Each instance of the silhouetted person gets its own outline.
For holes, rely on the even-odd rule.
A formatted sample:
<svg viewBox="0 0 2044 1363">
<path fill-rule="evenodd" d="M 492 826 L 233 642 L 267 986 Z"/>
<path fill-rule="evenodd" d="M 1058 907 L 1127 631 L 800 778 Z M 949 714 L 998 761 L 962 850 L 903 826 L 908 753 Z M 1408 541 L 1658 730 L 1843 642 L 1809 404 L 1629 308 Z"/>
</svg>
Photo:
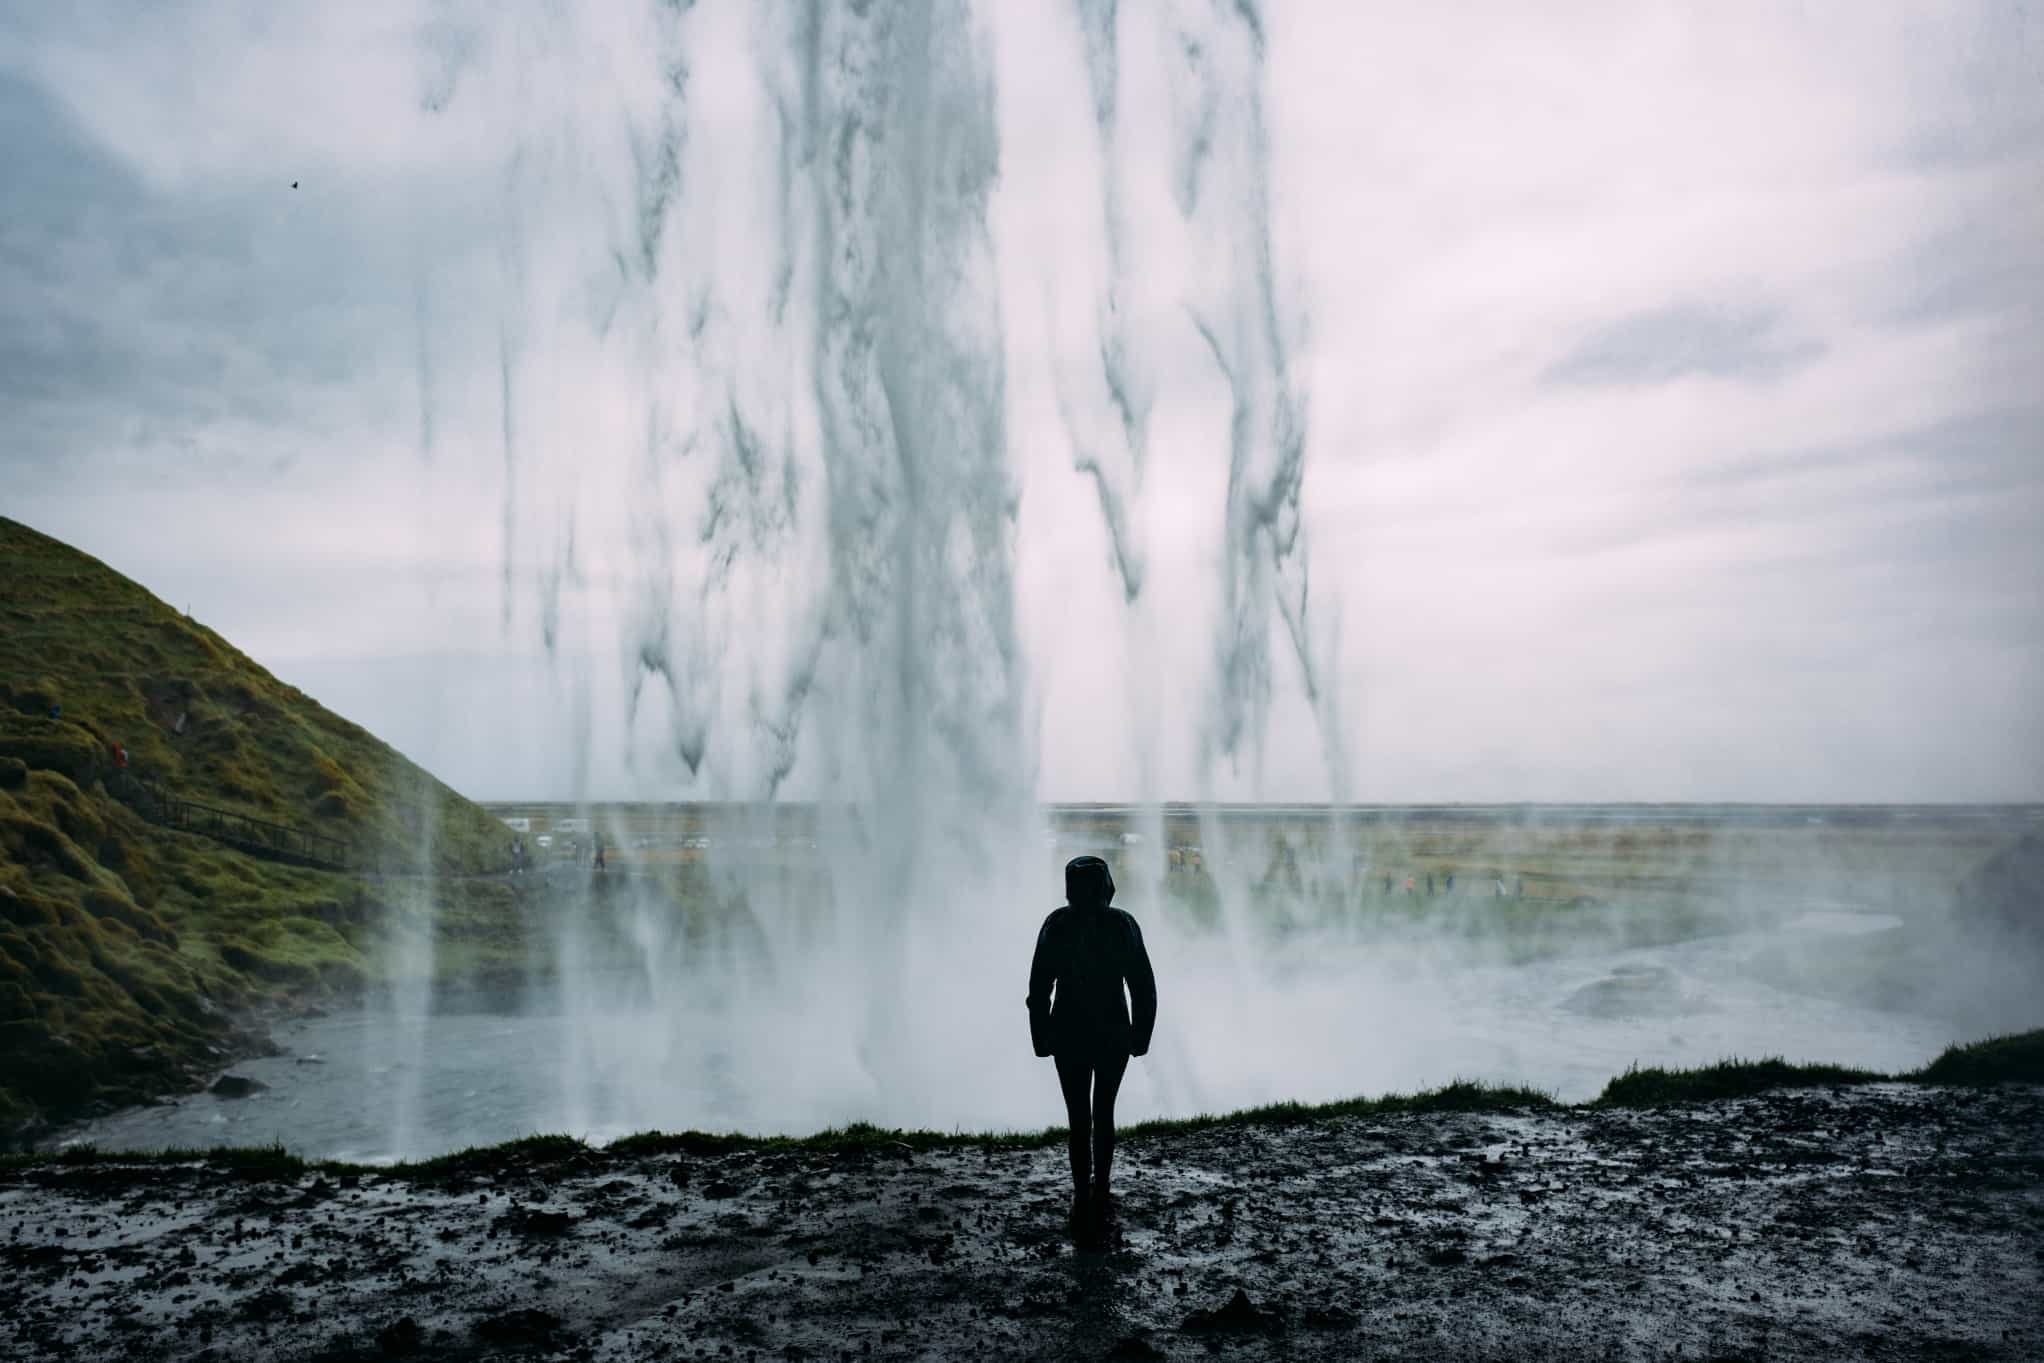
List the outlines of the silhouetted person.
<svg viewBox="0 0 2044 1363">
<path fill-rule="evenodd" d="M 1073 1230 L 1082 1243 L 1098 1243 L 1106 1229 L 1114 1138 L 1114 1102 L 1129 1059 L 1147 1053 L 1155 1023 L 1157 998 L 1154 974 L 1135 918 L 1109 905 L 1115 889 L 1107 864 L 1096 856 L 1081 856 L 1069 862 L 1065 870 L 1068 905 L 1051 912 L 1040 930 L 1032 961 L 1027 1002 L 1035 1054 L 1054 1057 L 1068 1116 L 1070 1160 L 1074 1187 Z"/>
</svg>

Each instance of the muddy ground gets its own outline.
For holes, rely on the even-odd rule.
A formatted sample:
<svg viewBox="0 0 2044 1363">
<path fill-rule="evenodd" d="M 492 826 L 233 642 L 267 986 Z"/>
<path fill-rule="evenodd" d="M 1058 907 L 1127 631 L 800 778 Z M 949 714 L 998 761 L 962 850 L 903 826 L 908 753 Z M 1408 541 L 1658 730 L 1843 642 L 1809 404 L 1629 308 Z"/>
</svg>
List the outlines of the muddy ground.
<svg viewBox="0 0 2044 1363">
<path fill-rule="evenodd" d="M 1918 1359 L 2044 1358 L 2044 1088 L 1955 1089 L 1886 1084 L 1652 1110 L 1386 1116 L 1150 1134 L 1124 1145 L 1117 1236 L 1105 1252 L 1075 1253 L 1061 1226 L 1068 1190 L 1061 1149 L 767 1148 L 720 1154 L 494 1156 L 456 1175 L 315 1174 L 262 1178 L 195 1165 L 52 1164 L 0 1171 L 0 1355 L 13 1359 L 884 1359 Z"/>
</svg>

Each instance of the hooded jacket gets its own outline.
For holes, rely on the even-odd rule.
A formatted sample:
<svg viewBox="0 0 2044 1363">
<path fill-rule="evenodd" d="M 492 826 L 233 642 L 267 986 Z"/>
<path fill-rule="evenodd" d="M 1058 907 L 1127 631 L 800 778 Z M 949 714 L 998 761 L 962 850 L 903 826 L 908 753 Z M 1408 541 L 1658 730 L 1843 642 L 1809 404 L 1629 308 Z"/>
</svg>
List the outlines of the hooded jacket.
<svg viewBox="0 0 2044 1363">
<path fill-rule="evenodd" d="M 1099 857 L 1081 856 L 1066 865 L 1067 906 L 1054 910 L 1041 926 L 1032 962 L 1027 1000 L 1035 1055 L 1121 1053 L 1137 1056 L 1147 1053 L 1155 1024 L 1157 1001 L 1155 978 L 1136 919 L 1125 911 L 1109 907 L 1115 889 L 1108 867 Z"/>
</svg>

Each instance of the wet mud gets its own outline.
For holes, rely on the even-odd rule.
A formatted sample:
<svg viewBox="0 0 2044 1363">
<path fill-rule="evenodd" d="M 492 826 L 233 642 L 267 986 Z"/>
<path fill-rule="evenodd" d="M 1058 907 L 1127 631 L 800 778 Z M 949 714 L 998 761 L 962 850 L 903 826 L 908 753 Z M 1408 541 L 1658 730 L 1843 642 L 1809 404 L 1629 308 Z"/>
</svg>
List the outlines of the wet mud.
<svg viewBox="0 0 2044 1363">
<path fill-rule="evenodd" d="M 1076 1253 L 1064 1228 L 1069 1190 L 1061 1148 L 761 1147 L 719 1153 L 575 1151 L 551 1161 L 493 1152 L 432 1176 L 366 1172 L 263 1177 L 197 1164 L 58 1163 L 0 1171 L 0 1355 L 19 1360 L 922 1359 L 2038 1359 L 2044 1351 L 2044 1088 L 1951 1089 L 1896 1083 L 1661 1108 L 1354 1117 L 1287 1126 L 1223 1125 L 1134 1136 L 1121 1147 L 1114 1231 L 1105 1249 Z"/>
</svg>

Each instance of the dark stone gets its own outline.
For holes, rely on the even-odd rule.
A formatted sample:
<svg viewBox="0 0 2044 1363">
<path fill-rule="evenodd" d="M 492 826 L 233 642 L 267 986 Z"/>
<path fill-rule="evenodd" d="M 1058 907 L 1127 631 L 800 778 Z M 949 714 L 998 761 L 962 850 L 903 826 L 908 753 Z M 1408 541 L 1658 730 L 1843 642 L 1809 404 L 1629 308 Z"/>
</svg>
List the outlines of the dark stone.
<svg viewBox="0 0 2044 1363">
<path fill-rule="evenodd" d="M 480 1320 L 474 1330 L 480 1338 L 492 1344 L 506 1346 L 530 1345 L 549 1346 L 552 1342 L 552 1336 L 562 1323 L 560 1318 L 548 1312 L 534 1308 L 522 1308 Z"/>
<path fill-rule="evenodd" d="M 383 1354 L 388 1357 L 400 1357 L 416 1353 L 423 1347 L 424 1333 L 415 1319 L 406 1315 L 377 1334 L 376 1341 Z"/>
<path fill-rule="evenodd" d="M 1355 1315 L 1338 1306 L 1314 1306 L 1305 1311 L 1304 1323 L 1310 1329 L 1331 1331 L 1351 1329 L 1358 1323 Z"/>
<path fill-rule="evenodd" d="M 231 1099 L 245 1098 L 268 1088 L 267 1084 L 249 1077 L 223 1073 L 210 1087 L 209 1091 L 220 1098 Z"/>
<path fill-rule="evenodd" d="M 239 1313 L 243 1319 L 260 1322 L 290 1317 L 293 1313 L 292 1299 L 287 1293 L 273 1289 L 267 1289 L 253 1295 L 243 1303 Z"/>
<path fill-rule="evenodd" d="M 1467 1262 L 1466 1252 L 1460 1248 L 1449 1246 L 1436 1249 L 1427 1253 L 1425 1262 L 1430 1266 L 1437 1267 L 1459 1266 Z"/>
<path fill-rule="evenodd" d="M 19 1267 L 52 1268 L 65 1264 L 69 1256 L 66 1251 L 57 1245 L 38 1245 L 25 1246 L 9 1245 L 0 1250 L 0 1262 L 6 1262 Z"/>
<path fill-rule="evenodd" d="M 1108 1351 L 1106 1357 L 1111 1360 L 1140 1360 L 1144 1361 L 1165 1359 L 1167 1355 L 1139 1333 L 1124 1337 Z"/>
<path fill-rule="evenodd" d="M 1241 1333 L 1274 1332 L 1281 1328 L 1281 1322 L 1276 1312 L 1255 1307 L 1243 1289 L 1238 1287 L 1225 1305 L 1215 1310 L 1195 1310 L 1187 1316 L 1182 1327 L 1188 1333 Z"/>
<path fill-rule="evenodd" d="M 536 1237 L 558 1236 L 567 1233 L 572 1227 L 576 1219 L 571 1213 L 543 1208 L 513 1208 L 496 1219 L 492 1224 L 493 1231 L 503 1231 L 523 1236 Z"/>
</svg>

